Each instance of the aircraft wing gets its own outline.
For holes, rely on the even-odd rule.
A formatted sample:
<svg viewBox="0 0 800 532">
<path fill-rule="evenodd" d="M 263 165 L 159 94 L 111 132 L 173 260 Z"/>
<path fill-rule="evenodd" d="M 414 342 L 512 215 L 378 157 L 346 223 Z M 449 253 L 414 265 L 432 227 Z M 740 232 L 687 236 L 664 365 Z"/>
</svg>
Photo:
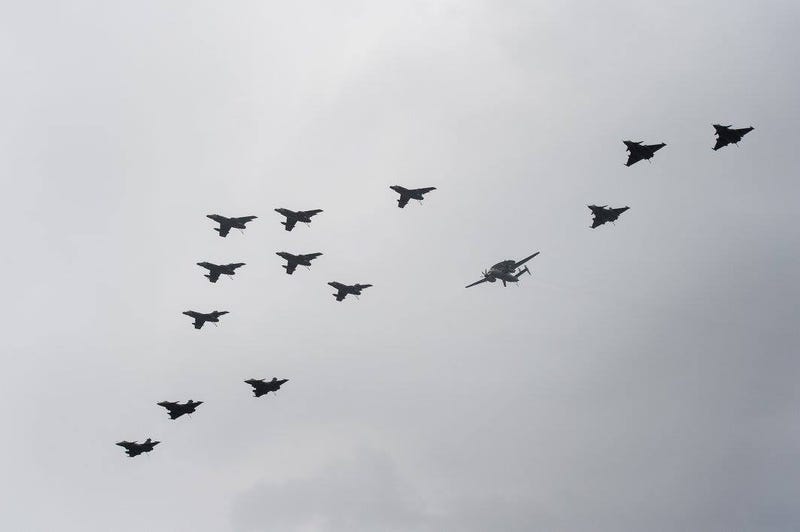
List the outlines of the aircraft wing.
<svg viewBox="0 0 800 532">
<path fill-rule="evenodd" d="M 209 280 L 211 283 L 215 283 L 219 278 L 221 273 L 217 270 L 210 269 L 208 274 L 206 276 Z"/>
<path fill-rule="evenodd" d="M 484 278 L 476 282 L 470 284 L 465 287 L 466 288 L 467 288 L 483 283 L 487 281 L 488 279 L 484 277 Z"/>
<path fill-rule="evenodd" d="M 314 253 L 303 255 L 303 258 L 310 261 L 322 255 L 321 251 L 316 253 Z"/>
<path fill-rule="evenodd" d="M 591 228 L 595 228 L 605 223 L 605 220 L 601 220 L 600 216 L 595 215 L 593 219 L 593 222 Z"/>
<path fill-rule="evenodd" d="M 319 209 L 313 209 L 315 210 L 303 211 L 303 213 L 309 217 L 309 218 L 314 216 L 319 213 L 323 212 L 323 210 Z"/>
<path fill-rule="evenodd" d="M 298 263 L 296 260 L 291 259 L 287 259 L 287 264 L 285 268 L 287 274 L 291 274 L 296 270 Z"/>
<path fill-rule="evenodd" d="M 628 159 L 625 165 L 630 166 L 644 159 L 641 152 L 637 151 L 631 151 L 629 155 Z"/>
<path fill-rule="evenodd" d="M 401 193 L 400 197 L 398 200 L 398 207 L 400 208 L 404 208 L 408 203 L 410 199 L 410 195 Z"/>
<path fill-rule="evenodd" d="M 415 192 L 418 192 L 424 195 L 425 194 L 431 191 L 436 190 L 436 187 L 423 187 L 425 188 L 416 189 Z"/>
<path fill-rule="evenodd" d="M 516 262 L 514 267 L 517 268 L 524 264 L 531 259 L 537 256 L 540 252 L 539 253 L 538 251 L 533 254 L 517 262 Z"/>
<path fill-rule="evenodd" d="M 226 223 L 220 222 L 220 226 L 218 230 L 219 236 L 221 237 L 225 237 L 229 234 L 231 227 L 230 225 Z"/>
<path fill-rule="evenodd" d="M 715 147 L 714 145 L 713 150 L 715 151 L 730 144 L 730 141 L 726 138 L 724 138 L 721 136 L 716 139 Z"/>
<path fill-rule="evenodd" d="M 297 222 L 297 220 L 296 219 L 291 217 L 287 217 L 287 219 L 284 225 L 285 225 L 285 230 L 287 231 L 291 231 L 295 226 Z"/>
<path fill-rule="evenodd" d="M 244 217 L 235 218 L 237 222 L 245 224 L 254 219 L 258 217 L 256 216 L 246 216 Z"/>
<path fill-rule="evenodd" d="M 194 317 L 194 322 L 193 324 L 195 329 L 201 329 L 205 321 L 204 319 L 198 316 L 199 317 Z"/>
</svg>

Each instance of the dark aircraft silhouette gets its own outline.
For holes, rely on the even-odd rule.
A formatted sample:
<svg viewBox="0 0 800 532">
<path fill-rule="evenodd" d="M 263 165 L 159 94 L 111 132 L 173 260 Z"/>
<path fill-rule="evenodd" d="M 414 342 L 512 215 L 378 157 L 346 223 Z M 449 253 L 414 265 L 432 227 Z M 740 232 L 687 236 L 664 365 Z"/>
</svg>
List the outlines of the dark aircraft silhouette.
<svg viewBox="0 0 800 532">
<path fill-rule="evenodd" d="M 291 275 L 295 270 L 298 265 L 309 267 L 311 266 L 311 261 L 323 254 L 321 253 L 316 253 L 295 255 L 287 252 L 278 252 L 276 253 L 287 261 L 286 265 L 282 266 L 286 271 L 286 273 Z"/>
<path fill-rule="evenodd" d="M 624 143 L 627 147 L 627 151 L 630 152 L 625 166 L 630 166 L 641 160 L 650 160 L 653 156 L 655 152 L 667 145 L 664 143 L 649 145 L 643 145 L 642 141 L 634 142 L 625 140 Z"/>
<path fill-rule="evenodd" d="M 363 290 L 372 286 L 371 284 L 363 284 L 347 285 L 337 282 L 329 282 L 328 284 L 336 289 L 337 293 L 333 294 L 337 301 L 343 301 L 347 295 L 352 294 L 358 298 L 362 291 Z"/>
<path fill-rule="evenodd" d="M 210 313 L 202 313 L 194 311 L 186 311 L 181 314 L 189 316 L 194 319 L 194 327 L 199 330 L 204 324 L 206 322 L 218 323 L 221 316 L 227 314 L 229 311 L 214 311 Z"/>
<path fill-rule="evenodd" d="M 725 126 L 714 124 L 715 134 L 717 137 L 715 145 L 712 149 L 715 151 L 730 144 L 734 144 L 737 145 L 743 139 L 741 138 L 755 128 L 751 127 L 738 129 L 734 129 L 730 126 Z"/>
<path fill-rule="evenodd" d="M 208 215 L 207 217 L 219 223 L 221 227 L 213 229 L 218 232 L 220 237 L 226 237 L 232 228 L 243 230 L 248 222 L 258 217 L 255 216 L 251 216 L 227 218 L 227 217 L 216 214 Z"/>
<path fill-rule="evenodd" d="M 245 383 L 250 384 L 253 388 L 254 397 L 259 397 L 267 394 L 270 392 L 276 393 L 282 385 L 286 383 L 289 379 L 278 379 L 273 377 L 271 381 L 266 381 L 263 379 L 249 379 L 244 381 Z"/>
<path fill-rule="evenodd" d="M 182 404 L 178 402 L 163 401 L 156 404 L 167 409 L 169 417 L 174 420 L 183 415 L 194 413 L 197 407 L 204 403 L 201 401 L 194 401 L 190 399 L 186 403 Z"/>
<path fill-rule="evenodd" d="M 118 442 L 115 444 L 126 449 L 126 454 L 131 458 L 143 453 L 148 453 L 152 451 L 157 444 L 161 443 L 158 441 L 152 441 L 149 437 L 145 442 L 141 443 L 125 441 Z"/>
<path fill-rule="evenodd" d="M 530 270 L 526 267 L 517 271 L 517 269 L 531 259 L 541 252 L 537 252 L 519 261 L 515 261 L 510 259 L 498 263 L 494 265 L 487 271 L 483 272 L 483 279 L 465 286 L 468 288 L 486 282 L 494 282 L 498 279 L 502 281 L 504 287 L 509 283 L 514 283 L 518 282 L 520 276 L 524 273 L 530 274 Z"/>
<path fill-rule="evenodd" d="M 411 199 L 422 201 L 424 194 L 437 189 L 434 187 L 430 187 L 415 189 L 407 189 L 398 185 L 388 187 L 401 195 L 398 201 L 398 208 L 404 208 Z"/>
<path fill-rule="evenodd" d="M 223 265 L 218 265 L 208 262 L 200 262 L 196 264 L 210 271 L 208 274 L 204 275 L 211 283 L 215 283 L 219 279 L 220 275 L 234 276 L 236 269 L 246 264 L 244 263 L 235 263 Z"/>
<path fill-rule="evenodd" d="M 285 226 L 286 231 L 290 231 L 295 227 L 296 223 L 301 222 L 309 225 L 312 217 L 319 213 L 324 212 L 320 209 L 305 211 L 296 211 L 298 212 L 283 208 L 277 208 L 274 210 L 287 218 L 285 222 L 280 223 Z"/>
<path fill-rule="evenodd" d="M 620 215 L 629 209 L 629 207 L 615 208 L 609 208 L 606 206 L 589 205 L 588 208 L 592 211 L 593 221 L 591 228 L 595 228 L 608 222 L 613 222 L 617 220 Z"/>
</svg>

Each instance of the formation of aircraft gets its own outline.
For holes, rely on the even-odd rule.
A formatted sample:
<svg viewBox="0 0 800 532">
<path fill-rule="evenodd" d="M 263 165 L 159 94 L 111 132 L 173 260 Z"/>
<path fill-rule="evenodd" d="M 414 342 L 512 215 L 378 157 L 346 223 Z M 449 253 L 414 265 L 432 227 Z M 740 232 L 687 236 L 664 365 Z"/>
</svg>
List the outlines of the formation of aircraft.
<svg viewBox="0 0 800 532">
<path fill-rule="evenodd" d="M 608 222 L 613 222 L 617 220 L 621 214 L 630 209 L 629 207 L 611 208 L 604 206 L 589 205 L 588 208 L 592 211 L 593 221 L 591 228 L 595 228 Z"/>
<path fill-rule="evenodd" d="M 755 129 L 752 127 L 738 129 L 734 129 L 731 125 L 725 126 L 714 124 L 715 134 L 717 138 L 715 145 L 712 149 L 715 151 L 730 144 L 738 145 L 738 144 L 746 134 Z"/>
<path fill-rule="evenodd" d="M 655 152 L 667 145 L 664 143 L 649 145 L 644 145 L 642 141 L 635 142 L 627 140 L 622 142 L 626 145 L 629 154 L 628 159 L 624 166 L 630 166 L 642 160 L 649 160 L 653 157 Z"/>
<path fill-rule="evenodd" d="M 414 189 L 407 189 L 398 185 L 388 187 L 401 195 L 398 200 L 398 208 L 404 208 L 412 198 L 413 199 L 422 202 L 424 195 L 436 189 L 436 187 L 429 187 Z"/>
<path fill-rule="evenodd" d="M 527 267 L 517 270 L 531 259 L 537 256 L 541 252 L 537 252 L 519 261 L 510 259 L 499 262 L 483 272 L 483 278 L 466 286 L 468 288 L 486 282 L 493 283 L 498 280 L 502 281 L 504 287 L 509 283 L 517 283 L 520 276 L 524 273 L 531 275 L 530 271 Z"/>
<path fill-rule="evenodd" d="M 125 441 L 118 442 L 115 444 L 126 449 L 126 454 L 130 457 L 134 457 L 144 453 L 149 453 L 161 442 L 151 440 L 151 438 L 147 438 L 145 442 L 141 443 Z"/>
<path fill-rule="evenodd" d="M 311 218 L 317 214 L 324 211 L 320 209 L 305 211 L 294 211 L 284 208 L 276 208 L 275 211 L 286 217 L 286 221 L 280 223 L 285 226 L 285 231 L 291 231 L 295 226 L 299 222 L 307 224 L 311 224 Z"/>
<path fill-rule="evenodd" d="M 248 379 L 243 381 L 253 387 L 253 393 L 255 397 L 260 397 L 271 392 L 275 393 L 280 389 L 282 385 L 286 383 L 289 379 L 278 379 L 274 377 L 269 381 L 265 381 L 265 379 Z"/>
<path fill-rule="evenodd" d="M 205 322 L 210 322 L 216 324 L 221 316 L 230 312 L 226 311 L 213 311 L 209 313 L 202 313 L 190 310 L 182 313 L 183 314 L 193 318 L 195 329 L 201 329 Z"/>
<path fill-rule="evenodd" d="M 190 399 L 187 402 L 182 404 L 178 402 L 162 401 L 156 404 L 163 407 L 168 411 L 169 418 L 174 420 L 183 415 L 186 415 L 194 413 L 197 407 L 204 403 L 201 401 L 194 401 Z"/>
<path fill-rule="evenodd" d="M 319 252 L 308 254 L 295 255 L 287 252 L 277 252 L 276 254 L 288 261 L 286 265 L 282 266 L 286 271 L 287 274 L 291 275 L 298 266 L 311 267 L 311 261 L 323 254 Z"/>
<path fill-rule="evenodd" d="M 517 283 L 524 273 L 532 274 L 525 264 L 540 253 L 538 251 L 518 261 L 511 259 L 502 261 L 485 270 L 482 279 L 465 286 L 469 288 L 486 282 L 494 283 L 499 279 L 505 287 L 509 283 Z M 664 147 L 665 143 L 646 145 L 642 142 L 623 141 L 629 154 L 626 166 L 630 166 L 642 160 L 651 160 L 656 152 Z M 716 137 L 715 151 L 730 144 L 737 144 L 753 127 L 735 129 L 730 126 L 714 125 Z M 222 237 L 226 237 L 232 229 L 245 229 L 246 224 L 258 217 L 250 216 L 229 218 L 216 214 L 206 216 L 219 224 L 219 228 L 213 228 Z M 593 217 L 592 229 L 615 220 L 630 207 L 611 208 L 607 206 L 588 205 Z M 287 218 L 282 224 L 290 232 L 298 222 L 310 224 L 312 217 L 323 211 L 319 209 L 307 211 L 292 211 L 283 207 L 274 210 Z M 273 378 L 269 381 L 262 379 L 248 379 L 244 381 L 252 387 L 255 398 L 276 392 L 289 380 Z M 164 401 L 156 403 L 166 409 L 171 420 L 192 413 L 204 402 L 190 400 L 184 403 Z M 397 185 L 389 187 L 399 194 L 398 207 L 403 209 L 411 199 L 422 201 L 425 194 L 437 189 L 433 187 L 410 189 Z M 291 275 L 298 266 L 310 267 L 311 261 L 323 254 L 317 253 L 296 255 L 286 252 L 276 253 L 288 262 L 283 268 Z M 232 276 L 244 263 L 219 265 L 201 261 L 198 265 L 208 270 L 207 278 L 214 284 L 221 275 Z M 151 452 L 160 442 L 148 438 L 143 442 L 120 441 L 115 444 L 124 448 L 129 458 Z M 328 282 L 337 291 L 333 295 L 339 303 L 349 295 L 359 296 L 363 290 L 373 285 L 369 284 L 348 285 L 338 282 Z M 199 329 L 207 322 L 216 323 L 228 311 L 215 311 L 208 313 L 189 311 L 182 312 L 193 319 L 194 328 Z"/>
<path fill-rule="evenodd" d="M 197 265 L 206 269 L 210 272 L 204 276 L 212 283 L 216 283 L 221 275 L 233 276 L 235 274 L 235 270 L 246 264 L 244 263 L 235 263 L 223 265 L 218 265 L 208 262 L 198 262 Z"/>
<path fill-rule="evenodd" d="M 335 281 L 327 283 L 338 291 L 333 295 L 337 301 L 343 301 L 347 295 L 353 295 L 357 297 L 361 295 L 361 291 L 372 286 L 371 284 L 360 284 L 348 285 Z"/>
<path fill-rule="evenodd" d="M 249 216 L 228 218 L 224 216 L 216 214 L 207 215 L 207 217 L 219 223 L 220 227 L 213 230 L 218 232 L 220 237 L 226 237 L 232 228 L 243 230 L 245 229 L 245 225 L 252 220 L 257 218 L 257 216 Z"/>
</svg>

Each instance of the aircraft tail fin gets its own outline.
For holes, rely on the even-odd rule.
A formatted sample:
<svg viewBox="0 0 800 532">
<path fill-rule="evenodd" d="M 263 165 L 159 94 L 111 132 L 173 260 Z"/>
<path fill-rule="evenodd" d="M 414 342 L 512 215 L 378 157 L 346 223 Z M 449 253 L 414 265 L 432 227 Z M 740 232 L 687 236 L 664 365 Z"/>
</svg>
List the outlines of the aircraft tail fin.
<svg viewBox="0 0 800 532">
<path fill-rule="evenodd" d="M 518 279 L 523 273 L 527 273 L 530 275 L 532 275 L 528 267 L 526 266 L 520 270 L 519 271 L 515 276 Z"/>
</svg>

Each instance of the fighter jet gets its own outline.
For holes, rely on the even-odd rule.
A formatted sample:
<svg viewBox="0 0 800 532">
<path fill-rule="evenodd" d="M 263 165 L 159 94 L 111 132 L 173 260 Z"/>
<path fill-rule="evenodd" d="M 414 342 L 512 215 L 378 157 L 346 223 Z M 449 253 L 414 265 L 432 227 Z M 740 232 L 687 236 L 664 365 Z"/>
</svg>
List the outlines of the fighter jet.
<svg viewBox="0 0 800 532">
<path fill-rule="evenodd" d="M 220 237 L 226 237 L 232 228 L 243 230 L 246 224 L 258 216 L 251 216 L 227 218 L 227 217 L 216 214 L 207 215 L 207 217 L 221 224 L 219 228 L 214 228 L 214 230 L 218 232 Z"/>
<path fill-rule="evenodd" d="M 250 384 L 253 388 L 254 397 L 259 397 L 267 394 L 270 392 L 276 393 L 284 383 L 285 384 L 289 379 L 278 379 L 274 377 L 268 382 L 263 379 L 249 379 L 244 381 L 245 383 Z"/>
<path fill-rule="evenodd" d="M 372 286 L 371 284 L 363 284 L 347 285 L 337 282 L 329 282 L 328 284 L 336 289 L 337 293 L 333 294 L 337 301 L 343 301 L 347 295 L 352 294 L 358 298 L 362 291 L 363 290 Z"/>
<path fill-rule="evenodd" d="M 178 402 L 163 401 L 156 404 L 167 409 L 170 419 L 176 419 L 182 415 L 194 413 L 197 407 L 204 403 L 201 401 L 194 401 L 190 399 L 186 403 L 182 404 Z"/>
<path fill-rule="evenodd" d="M 630 166 L 643 159 L 650 160 L 653 156 L 655 152 L 667 145 L 664 143 L 649 145 L 643 145 L 642 141 L 634 142 L 626 140 L 624 143 L 627 147 L 627 151 L 630 152 L 625 166 Z"/>
<path fill-rule="evenodd" d="M 732 125 L 725 126 L 714 124 L 715 134 L 717 136 L 716 143 L 713 149 L 715 151 L 730 144 L 734 144 L 737 145 L 743 139 L 741 138 L 755 128 L 751 127 L 737 129 L 732 129 Z"/>
<path fill-rule="evenodd" d="M 301 222 L 309 225 L 312 217 L 319 213 L 324 212 L 320 209 L 305 211 L 296 211 L 298 212 L 283 208 L 276 208 L 275 211 L 286 217 L 286 221 L 280 223 L 285 226 L 286 231 L 290 231 L 295 227 L 296 223 Z"/>
<path fill-rule="evenodd" d="M 388 187 L 401 195 L 398 201 L 398 208 L 404 208 L 408 203 L 412 199 L 422 202 L 424 194 L 437 189 L 434 187 L 430 187 L 415 189 L 407 189 L 398 185 Z"/>
<path fill-rule="evenodd" d="M 194 319 L 194 327 L 199 330 L 204 324 L 206 322 L 218 323 L 221 316 L 227 314 L 229 311 L 214 311 L 210 313 L 202 313 L 190 310 L 182 313 Z"/>
<path fill-rule="evenodd" d="M 530 274 L 530 270 L 526 267 L 517 271 L 517 269 L 531 259 L 541 252 L 537 252 L 519 261 L 509 259 L 498 263 L 494 265 L 488 270 L 483 272 L 483 279 L 470 284 L 465 287 L 468 288 L 482 283 L 487 281 L 493 283 L 498 279 L 502 281 L 504 287 L 509 283 L 514 283 L 518 282 L 520 276 L 524 273 Z"/>
<path fill-rule="evenodd" d="M 205 276 L 212 283 L 216 283 L 220 276 L 221 275 L 233 276 L 236 269 L 246 264 L 244 263 L 235 263 L 223 265 L 218 265 L 208 262 L 200 262 L 196 264 L 210 271 Z"/>
<path fill-rule="evenodd" d="M 148 453 L 152 451 L 157 444 L 161 443 L 158 441 L 154 441 L 148 438 L 145 442 L 141 443 L 125 441 L 118 442 L 115 444 L 126 449 L 126 454 L 131 458 L 143 453 Z"/>
<path fill-rule="evenodd" d="M 316 253 L 296 255 L 286 252 L 277 252 L 276 254 L 288 261 L 286 265 L 282 266 L 286 271 L 287 274 L 291 275 L 295 270 L 298 265 L 309 267 L 311 266 L 311 261 L 323 254 L 321 253 Z"/>
<path fill-rule="evenodd" d="M 588 208 L 592 211 L 593 221 L 591 228 L 595 228 L 608 222 L 613 222 L 617 220 L 620 215 L 629 209 L 629 207 L 615 208 L 610 208 L 605 205 L 603 206 L 589 205 Z"/>
</svg>

